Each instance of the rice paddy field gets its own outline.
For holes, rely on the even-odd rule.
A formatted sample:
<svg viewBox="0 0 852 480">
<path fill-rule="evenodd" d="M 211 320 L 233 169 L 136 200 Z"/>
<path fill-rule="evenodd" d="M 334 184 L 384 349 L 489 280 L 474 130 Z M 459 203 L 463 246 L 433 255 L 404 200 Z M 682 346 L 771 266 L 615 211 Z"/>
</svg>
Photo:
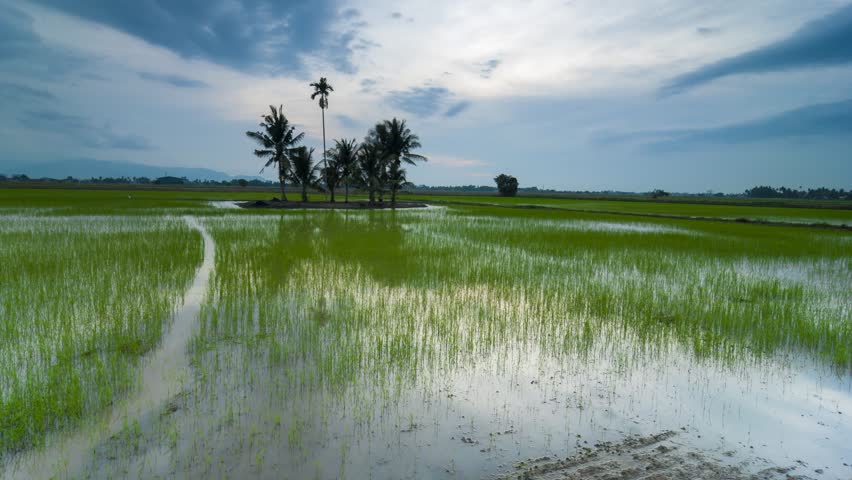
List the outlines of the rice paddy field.
<svg viewBox="0 0 852 480">
<path fill-rule="evenodd" d="M 765 219 L 793 223 L 852 224 L 852 210 L 615 202 L 592 206 L 541 198 L 548 208 L 506 208 L 506 200 L 492 198 L 404 211 L 251 211 L 223 201 L 269 194 L 32 190 L 0 189 L 0 478 L 553 478 L 553 459 L 597 456 L 572 478 L 677 478 L 682 464 L 695 463 L 698 472 L 730 467 L 730 478 L 852 478 L 852 233 L 848 229 L 711 221 L 711 217 Z M 667 467 L 657 460 L 641 472 L 616 465 L 614 455 L 638 439 L 664 439 L 685 455 Z"/>
</svg>

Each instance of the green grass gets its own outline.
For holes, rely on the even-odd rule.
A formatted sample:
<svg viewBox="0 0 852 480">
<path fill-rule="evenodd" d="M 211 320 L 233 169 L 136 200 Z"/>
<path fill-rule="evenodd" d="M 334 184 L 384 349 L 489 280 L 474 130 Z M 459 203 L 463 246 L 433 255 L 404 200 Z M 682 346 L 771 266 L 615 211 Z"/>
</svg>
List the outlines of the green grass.
<svg viewBox="0 0 852 480">
<path fill-rule="evenodd" d="M 0 219 L 0 352 L 0 453 L 39 445 L 49 432 L 74 426 L 81 420 L 98 413 L 129 391 L 136 383 L 134 369 L 142 355 L 157 344 L 201 258 L 201 237 L 178 218 L 76 217 L 65 218 L 7 215 Z"/>
</svg>

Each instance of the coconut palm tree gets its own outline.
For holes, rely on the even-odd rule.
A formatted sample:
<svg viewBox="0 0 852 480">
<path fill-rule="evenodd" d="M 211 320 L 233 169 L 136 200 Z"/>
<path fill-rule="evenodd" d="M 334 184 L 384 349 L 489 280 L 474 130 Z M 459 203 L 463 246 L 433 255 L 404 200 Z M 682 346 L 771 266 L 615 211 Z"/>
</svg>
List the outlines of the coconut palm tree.
<svg viewBox="0 0 852 480">
<path fill-rule="evenodd" d="M 290 154 L 295 145 L 302 140 L 304 133 L 295 134 L 295 126 L 290 125 L 283 113 L 283 105 L 276 108 L 270 104 L 270 114 L 261 115 L 263 120 L 259 125 L 262 129 L 261 131 L 247 131 L 246 135 L 260 144 L 262 148 L 254 150 L 254 154 L 260 158 L 269 158 L 263 169 L 277 163 L 282 200 L 286 201 L 286 195 L 285 188 L 291 165 L 290 160 Z"/>
<path fill-rule="evenodd" d="M 309 84 L 315 89 L 311 96 L 312 100 L 319 96 L 319 104 L 322 114 L 323 147 L 323 170 L 326 166 L 326 142 L 325 133 L 324 110 L 328 108 L 328 97 L 330 93 L 334 91 L 332 86 L 327 81 L 326 77 L 321 77 L 319 81 Z"/>
<path fill-rule="evenodd" d="M 335 189 L 338 188 L 343 179 L 343 170 L 340 164 L 331 156 L 326 163 L 326 167 L 321 169 L 321 177 L 325 179 L 326 185 L 330 194 L 330 200 L 333 204 L 335 201 Z"/>
<path fill-rule="evenodd" d="M 317 174 L 318 166 L 314 164 L 312 156 L 315 149 L 302 146 L 292 150 L 291 155 L 292 170 L 291 171 L 291 178 L 295 184 L 301 186 L 301 197 L 303 202 L 308 201 L 307 188 L 321 188 Z"/>
<path fill-rule="evenodd" d="M 348 203 L 348 197 L 350 184 L 355 180 L 358 158 L 358 153 L 361 148 L 356 139 L 342 139 L 340 140 L 335 140 L 335 146 L 328 152 L 329 158 L 329 164 L 335 163 L 339 169 L 340 179 L 345 188 L 345 203 Z M 330 188 L 332 192 L 332 202 L 333 200 L 333 189 Z"/>
<path fill-rule="evenodd" d="M 371 141 L 369 135 L 358 151 L 357 160 L 357 168 L 355 177 L 359 185 L 368 191 L 370 204 L 374 204 L 377 192 L 381 191 L 381 179 L 384 168 L 383 158 L 384 154 L 381 145 L 375 141 Z"/>
<path fill-rule="evenodd" d="M 391 162 L 385 171 L 385 179 L 388 189 L 392 192 L 398 192 L 403 188 L 409 186 L 413 186 L 413 184 L 407 180 L 407 173 L 405 169 L 401 167 L 401 163 L 395 163 Z M 395 200 L 392 196 L 392 204 L 395 204 Z"/>
<path fill-rule="evenodd" d="M 390 171 L 391 165 L 396 171 L 400 171 L 402 162 L 415 165 L 417 161 L 427 161 L 427 157 L 412 152 L 422 146 L 417 135 L 412 133 L 406 125 L 405 120 L 394 119 L 377 124 L 373 131 L 374 136 L 382 146 L 385 155 L 384 159 Z M 389 185 L 391 193 L 391 202 L 395 205 L 397 192 L 401 186 Z"/>
</svg>

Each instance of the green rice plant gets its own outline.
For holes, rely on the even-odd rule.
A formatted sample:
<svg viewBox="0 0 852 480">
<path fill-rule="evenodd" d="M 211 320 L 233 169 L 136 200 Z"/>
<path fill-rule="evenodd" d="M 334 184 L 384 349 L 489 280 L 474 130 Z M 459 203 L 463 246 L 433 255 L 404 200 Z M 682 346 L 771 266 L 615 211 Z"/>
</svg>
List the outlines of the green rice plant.
<svg viewBox="0 0 852 480">
<path fill-rule="evenodd" d="M 681 347 L 697 358 L 733 366 L 772 360 L 789 353 L 847 372 L 852 362 L 848 354 L 851 294 L 845 287 L 852 278 L 846 233 L 750 225 L 703 223 L 657 219 L 639 222 L 618 217 L 554 211 L 522 211 L 470 207 L 435 211 L 377 212 L 292 212 L 281 215 L 228 215 L 208 218 L 207 225 L 217 243 L 216 268 L 193 348 L 196 364 L 209 366 L 225 344 L 235 352 L 237 364 L 258 373 L 240 376 L 238 389 L 253 389 L 275 377 L 281 396 L 295 402 L 313 398 L 309 411 L 321 414 L 322 399 L 366 413 L 360 406 L 394 401 L 401 393 L 445 371 L 455 370 L 487 358 L 509 369 L 516 351 L 536 351 L 555 358 L 586 358 L 596 362 L 604 355 L 624 369 Z"/>
<path fill-rule="evenodd" d="M 0 218 L 0 350 L 0 455 L 41 444 L 48 433 L 73 426 L 85 418 L 102 411 L 136 385 L 135 367 L 144 354 L 155 346 L 168 326 L 171 315 L 201 258 L 201 237 L 180 219 L 168 218 L 80 217 L 62 218 L 15 215 Z"/>
</svg>

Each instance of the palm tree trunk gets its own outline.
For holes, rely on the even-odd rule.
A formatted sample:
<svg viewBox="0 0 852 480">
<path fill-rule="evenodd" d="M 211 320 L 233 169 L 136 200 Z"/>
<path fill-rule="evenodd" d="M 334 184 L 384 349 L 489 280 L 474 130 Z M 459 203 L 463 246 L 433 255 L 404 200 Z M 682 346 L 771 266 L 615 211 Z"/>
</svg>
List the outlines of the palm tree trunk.
<svg viewBox="0 0 852 480">
<path fill-rule="evenodd" d="M 348 182 L 344 184 L 345 186 L 345 203 L 348 203 L 349 186 Z"/>
<path fill-rule="evenodd" d="M 323 172 L 326 172 L 327 176 L 326 148 L 326 139 L 325 128 L 324 113 L 325 107 L 321 108 L 322 116 L 322 120 L 323 142 Z M 326 177 L 326 187 L 329 188 L 328 182 L 328 178 Z M 333 192 L 332 194 L 332 203 L 333 201 Z"/>
<path fill-rule="evenodd" d="M 391 203 L 394 207 L 396 203 L 396 195 L 397 191 L 396 187 L 393 187 L 391 193 Z"/>
<path fill-rule="evenodd" d="M 284 169 L 280 165 L 279 161 L 279 180 L 281 191 L 281 200 L 286 202 L 287 201 L 285 188 L 286 184 L 286 175 Z"/>
<path fill-rule="evenodd" d="M 334 203 L 335 201 L 335 193 L 334 188 L 329 188 L 330 194 L 330 199 L 331 203 Z"/>
<path fill-rule="evenodd" d="M 307 186 L 303 184 L 302 187 L 302 194 L 301 192 L 302 200 L 303 202 L 307 202 L 308 198 L 307 193 Z"/>
</svg>

